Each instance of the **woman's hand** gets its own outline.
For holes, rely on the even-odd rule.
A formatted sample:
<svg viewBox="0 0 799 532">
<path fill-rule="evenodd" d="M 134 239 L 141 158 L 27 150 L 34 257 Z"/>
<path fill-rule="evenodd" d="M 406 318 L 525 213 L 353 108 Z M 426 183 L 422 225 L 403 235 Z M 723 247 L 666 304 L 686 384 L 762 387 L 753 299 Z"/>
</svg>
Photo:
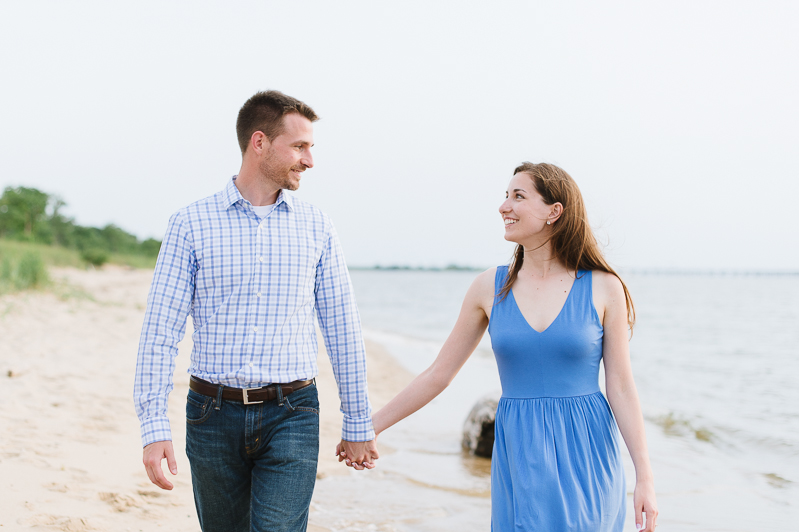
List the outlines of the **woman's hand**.
<svg viewBox="0 0 799 532">
<path fill-rule="evenodd" d="M 375 467 L 374 461 L 379 458 L 379 454 L 377 450 L 376 439 L 366 442 L 348 442 L 342 439 L 336 446 L 336 454 L 339 462 L 345 461 L 346 465 L 357 470 L 372 469 Z M 356 459 L 351 459 L 349 455 L 354 453 L 361 457 L 361 462 Z M 347 447 L 351 447 L 348 455 Z"/>
<path fill-rule="evenodd" d="M 652 481 L 640 481 L 635 484 L 633 506 L 634 504 L 636 528 L 638 530 L 643 529 L 644 532 L 655 532 L 656 523 L 658 514 L 654 485 Z M 642 513 L 646 513 L 646 522 L 643 522 Z"/>
</svg>

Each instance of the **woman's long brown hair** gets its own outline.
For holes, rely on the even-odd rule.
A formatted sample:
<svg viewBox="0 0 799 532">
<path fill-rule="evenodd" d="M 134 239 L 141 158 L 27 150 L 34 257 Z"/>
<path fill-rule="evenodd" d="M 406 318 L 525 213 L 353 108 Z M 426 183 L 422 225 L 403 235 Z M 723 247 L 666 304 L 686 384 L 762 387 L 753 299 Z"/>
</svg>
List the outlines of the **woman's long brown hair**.
<svg viewBox="0 0 799 532">
<path fill-rule="evenodd" d="M 549 240 L 555 258 L 570 270 L 597 270 L 609 273 L 617 277 L 622 284 L 626 300 L 628 324 L 631 332 L 635 321 L 635 311 L 632 299 L 625 283 L 604 258 L 587 219 L 587 214 L 579 188 L 569 174 L 557 166 L 544 163 L 535 164 L 528 162 L 524 162 L 514 170 L 514 175 L 521 173 L 529 175 L 536 189 L 548 206 L 560 202 L 563 206 L 563 213 L 552 226 L 552 233 Z M 500 301 L 506 298 L 517 278 L 523 264 L 525 251 L 523 245 L 517 245 L 505 284 L 497 295 Z"/>
</svg>

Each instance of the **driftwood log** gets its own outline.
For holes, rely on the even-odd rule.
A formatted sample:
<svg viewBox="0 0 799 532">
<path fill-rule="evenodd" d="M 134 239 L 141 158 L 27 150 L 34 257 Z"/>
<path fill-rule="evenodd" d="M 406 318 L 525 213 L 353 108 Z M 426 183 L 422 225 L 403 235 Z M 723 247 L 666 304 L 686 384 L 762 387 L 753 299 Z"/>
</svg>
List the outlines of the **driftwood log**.
<svg viewBox="0 0 799 532">
<path fill-rule="evenodd" d="M 473 407 L 464 424 L 463 431 L 462 447 L 474 455 L 491 458 L 494 441 L 494 428 L 495 418 L 498 402 L 498 395 L 487 395 L 480 399 Z"/>
</svg>

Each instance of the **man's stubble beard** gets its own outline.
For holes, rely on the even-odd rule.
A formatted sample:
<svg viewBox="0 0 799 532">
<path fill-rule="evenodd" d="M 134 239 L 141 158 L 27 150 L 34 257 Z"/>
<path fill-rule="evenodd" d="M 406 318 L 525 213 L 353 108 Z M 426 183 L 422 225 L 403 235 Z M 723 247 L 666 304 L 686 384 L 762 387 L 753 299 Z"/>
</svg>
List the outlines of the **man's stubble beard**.
<svg viewBox="0 0 799 532">
<path fill-rule="evenodd" d="M 289 173 L 293 167 L 291 167 L 276 169 L 272 163 L 275 159 L 271 153 L 259 163 L 259 169 L 264 180 L 282 189 L 292 190 L 293 191 L 299 189 L 299 183 L 294 181 L 290 178 Z"/>
</svg>

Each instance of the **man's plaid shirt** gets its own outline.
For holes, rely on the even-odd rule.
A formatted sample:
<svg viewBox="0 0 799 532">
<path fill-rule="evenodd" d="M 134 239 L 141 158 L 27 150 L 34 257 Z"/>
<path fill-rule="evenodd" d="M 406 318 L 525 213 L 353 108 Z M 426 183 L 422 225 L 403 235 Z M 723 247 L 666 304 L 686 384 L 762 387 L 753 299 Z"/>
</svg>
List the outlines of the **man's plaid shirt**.
<svg viewBox="0 0 799 532">
<path fill-rule="evenodd" d="M 317 343 L 314 317 L 316 313 L 338 385 L 344 419 L 341 437 L 349 441 L 367 441 L 374 438 L 366 381 L 365 353 L 359 317 L 348 272 L 337 236 L 329 219 L 321 210 L 281 191 L 271 212 L 261 221 L 236 187 L 234 176 L 223 191 L 183 208 L 171 217 L 156 266 L 140 340 L 134 390 L 135 407 L 140 420 L 143 445 L 171 439 L 167 408 L 178 343 L 184 335 L 189 313 L 194 321 L 193 348 L 189 373 L 210 382 L 242 388 L 311 379 L 317 375 Z"/>
</svg>

